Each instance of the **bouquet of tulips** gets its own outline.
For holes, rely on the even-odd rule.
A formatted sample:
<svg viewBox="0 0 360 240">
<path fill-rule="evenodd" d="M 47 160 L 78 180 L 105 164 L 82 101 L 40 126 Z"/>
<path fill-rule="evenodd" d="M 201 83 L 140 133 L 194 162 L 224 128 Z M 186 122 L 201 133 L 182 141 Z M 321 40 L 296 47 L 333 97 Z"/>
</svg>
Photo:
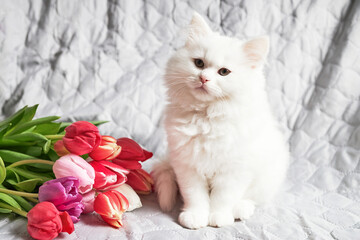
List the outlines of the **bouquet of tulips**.
<svg viewBox="0 0 360 240">
<path fill-rule="evenodd" d="M 56 116 L 33 119 L 38 105 L 30 107 L 25 107 L 0 123 L 0 213 L 15 213 L 28 218 L 28 232 L 34 239 L 53 239 L 61 232 L 73 233 L 74 229 L 74 223 L 79 222 L 81 214 L 95 212 L 99 214 L 103 220 L 113 227 L 118 228 L 122 226 L 122 215 L 125 211 L 129 211 L 142 206 L 138 194 L 149 194 L 152 190 L 153 182 L 149 174 L 142 167 L 141 162 L 151 158 L 153 154 L 145 150 L 134 141 L 128 138 L 122 138 L 116 139 L 110 136 L 100 135 L 97 126 L 105 122 L 92 122 L 80 121 L 72 123 L 60 122 L 53 122 L 60 118 Z"/>
</svg>

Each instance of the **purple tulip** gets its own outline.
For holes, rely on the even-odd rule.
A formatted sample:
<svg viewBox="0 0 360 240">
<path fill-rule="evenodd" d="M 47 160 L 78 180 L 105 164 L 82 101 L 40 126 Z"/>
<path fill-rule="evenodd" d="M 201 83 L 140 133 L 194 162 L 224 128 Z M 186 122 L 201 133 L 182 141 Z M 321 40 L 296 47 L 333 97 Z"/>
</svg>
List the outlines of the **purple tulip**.
<svg viewBox="0 0 360 240">
<path fill-rule="evenodd" d="M 79 215 L 83 212 L 84 208 L 84 204 L 82 202 L 82 197 L 78 190 L 79 184 L 79 180 L 75 177 L 68 176 L 70 177 L 65 177 L 48 181 L 43 184 L 39 189 L 39 196 L 38 196 L 40 203 L 45 201 L 53 203 L 59 211 L 63 212 L 66 211 L 70 215 L 73 222 L 75 223 L 79 221 Z"/>
</svg>

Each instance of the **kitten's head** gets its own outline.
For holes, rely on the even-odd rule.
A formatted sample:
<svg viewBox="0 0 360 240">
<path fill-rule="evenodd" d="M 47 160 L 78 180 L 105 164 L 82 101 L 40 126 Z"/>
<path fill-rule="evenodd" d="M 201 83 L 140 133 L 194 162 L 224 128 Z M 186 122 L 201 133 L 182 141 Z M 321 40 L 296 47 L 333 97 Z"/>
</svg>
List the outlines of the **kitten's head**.
<svg viewBox="0 0 360 240">
<path fill-rule="evenodd" d="M 188 29 L 188 34 L 185 46 L 179 49 L 169 61 L 167 67 L 165 77 L 170 101 L 179 101 L 188 100 L 188 102 L 208 102 L 222 100 L 233 97 L 244 92 L 251 90 L 252 85 L 259 84 L 254 82 L 258 76 L 262 76 L 262 67 L 269 50 L 269 41 L 267 37 L 261 37 L 245 42 L 233 38 L 222 36 L 212 31 L 201 16 L 195 13 Z"/>
</svg>

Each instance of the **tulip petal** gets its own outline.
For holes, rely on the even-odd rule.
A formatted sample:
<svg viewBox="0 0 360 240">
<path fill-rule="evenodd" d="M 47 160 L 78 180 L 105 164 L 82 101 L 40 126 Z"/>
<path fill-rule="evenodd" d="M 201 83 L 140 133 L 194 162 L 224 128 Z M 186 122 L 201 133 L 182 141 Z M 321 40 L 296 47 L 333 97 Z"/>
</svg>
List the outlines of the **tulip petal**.
<svg viewBox="0 0 360 240">
<path fill-rule="evenodd" d="M 142 169 L 136 169 L 138 170 L 133 170 L 136 172 L 142 176 L 142 177 L 146 179 L 146 181 L 147 181 L 152 185 L 154 185 L 154 182 L 150 174 L 144 170 Z"/>
<path fill-rule="evenodd" d="M 137 161 L 125 160 L 121 160 L 116 158 L 112 160 L 112 162 L 127 169 L 133 170 L 135 169 L 139 169 L 143 166 Z"/>
<path fill-rule="evenodd" d="M 152 157 L 152 153 L 145 150 L 137 143 L 133 140 L 128 138 L 119 138 L 117 141 L 117 145 L 121 146 L 122 148 L 121 152 L 117 157 L 118 159 L 125 160 L 129 160 L 144 161 L 151 157 Z"/>
<path fill-rule="evenodd" d="M 81 196 L 83 197 L 82 202 L 83 203 L 85 207 L 83 212 L 84 214 L 89 213 L 94 211 L 94 205 L 95 195 L 95 191 L 93 190 Z"/>
<path fill-rule="evenodd" d="M 121 152 L 122 150 L 121 146 L 119 146 L 117 145 L 114 149 L 114 150 L 111 155 L 110 155 L 105 159 L 103 160 L 112 160 L 116 158 Z"/>
<path fill-rule="evenodd" d="M 101 164 L 106 167 L 117 173 L 122 174 L 128 174 L 129 172 L 129 171 L 121 166 L 118 165 L 107 161 L 101 161 Z"/>
<path fill-rule="evenodd" d="M 101 139 L 98 128 L 94 125 L 88 122 L 84 121 L 78 121 L 65 128 L 66 133 L 63 139 L 64 144 L 67 149 L 72 153 L 79 155 L 90 153 L 91 151 L 99 146 Z"/>
<path fill-rule="evenodd" d="M 101 215 L 105 215 L 110 216 L 114 215 L 111 203 L 109 197 L 103 193 L 101 193 L 95 198 L 94 205 L 94 211 Z"/>
<path fill-rule="evenodd" d="M 67 212 L 61 212 L 59 215 L 61 219 L 62 224 L 62 228 L 61 232 L 68 232 L 66 233 L 71 234 L 74 230 L 74 225 L 72 220 L 70 216 Z"/>
<path fill-rule="evenodd" d="M 60 213 L 52 203 L 48 202 L 41 202 L 36 205 L 28 212 L 27 216 L 28 220 L 28 224 L 27 228 L 29 233 L 33 238 L 38 239 L 52 239 L 58 236 L 59 232 L 65 231 L 69 233 L 73 232 L 74 229 L 72 220 L 67 212 Z"/>
<path fill-rule="evenodd" d="M 133 189 L 127 184 L 123 184 L 112 190 L 115 190 L 119 192 L 125 196 L 128 201 L 129 206 L 127 210 L 127 211 L 131 211 L 137 208 L 143 207 L 141 201 L 139 197 Z"/>
<path fill-rule="evenodd" d="M 93 186 L 94 188 L 98 190 L 102 190 L 106 187 L 110 186 L 117 183 L 119 179 L 118 180 L 118 175 L 120 174 L 117 174 L 113 171 L 105 167 L 102 163 L 107 161 L 93 161 L 89 164 L 94 168 L 95 172 L 95 182 Z"/>
<path fill-rule="evenodd" d="M 128 201 L 122 194 L 117 191 L 113 190 L 108 191 L 103 193 L 100 193 L 96 198 L 94 202 L 94 209 L 104 220 L 105 221 L 112 226 L 118 228 L 122 226 L 121 217 L 122 217 L 122 213 L 127 210 L 129 205 Z"/>
<path fill-rule="evenodd" d="M 131 186 L 137 193 L 142 194 L 148 194 L 152 191 L 152 187 L 150 183 L 151 182 L 148 182 L 144 176 L 135 170 L 133 170 L 127 175 L 128 181 L 127 179 L 127 184 Z"/>
<path fill-rule="evenodd" d="M 79 192 L 84 193 L 91 190 L 94 182 L 95 174 L 94 170 L 90 164 L 80 157 L 76 155 L 72 154 L 67 155 L 62 157 L 57 160 L 53 166 L 53 171 L 57 179 L 58 178 L 72 176 L 76 176 L 79 180 Z"/>
<path fill-rule="evenodd" d="M 103 220 L 111 226 L 115 228 L 119 228 L 123 226 L 121 218 L 122 217 L 122 213 L 121 215 L 120 213 L 119 218 L 114 218 L 116 219 L 106 217 L 102 215 L 101 216 Z"/>
</svg>

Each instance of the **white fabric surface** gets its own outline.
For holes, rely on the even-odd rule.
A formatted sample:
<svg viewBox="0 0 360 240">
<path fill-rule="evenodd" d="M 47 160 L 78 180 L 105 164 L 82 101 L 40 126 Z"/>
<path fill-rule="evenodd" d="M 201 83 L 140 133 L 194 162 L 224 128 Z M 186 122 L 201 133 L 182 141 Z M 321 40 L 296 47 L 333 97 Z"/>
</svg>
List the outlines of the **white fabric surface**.
<svg viewBox="0 0 360 240">
<path fill-rule="evenodd" d="M 178 31 L 189 23 L 193 9 L 205 16 L 212 28 L 227 35 L 245 38 L 266 34 L 270 35 L 271 47 L 267 69 L 269 99 L 288 139 L 291 147 L 292 161 L 284 189 L 274 203 L 263 209 L 258 209 L 252 219 L 222 228 L 209 227 L 194 231 L 182 228 L 176 221 L 180 206 L 169 215 L 160 211 L 154 195 L 143 198 L 143 208 L 124 214 L 125 228 L 115 229 L 108 226 L 96 215 L 83 216 L 72 235 L 60 234 L 62 239 L 336 239 L 360 239 L 360 233 L 360 11 L 360 1 L 338 0 L 299 1 L 220 0 L 179 1 L 143 0 L 101 1 L 91 0 L 77 1 L 67 0 L 49 1 L 3 0 L 0 4 L 0 94 L 1 118 L 6 117 L 24 105 L 40 104 L 37 116 L 54 115 L 63 116 L 63 120 L 108 120 L 112 122 L 101 126 L 101 133 L 119 137 L 126 136 L 134 139 L 159 156 L 166 147 L 163 130 L 160 125 L 165 96 L 161 77 L 166 61 L 182 41 Z M 19 217 L 0 215 L 0 239 L 28 239 L 25 220 Z M 144 165 L 149 169 L 151 160 Z"/>
</svg>

